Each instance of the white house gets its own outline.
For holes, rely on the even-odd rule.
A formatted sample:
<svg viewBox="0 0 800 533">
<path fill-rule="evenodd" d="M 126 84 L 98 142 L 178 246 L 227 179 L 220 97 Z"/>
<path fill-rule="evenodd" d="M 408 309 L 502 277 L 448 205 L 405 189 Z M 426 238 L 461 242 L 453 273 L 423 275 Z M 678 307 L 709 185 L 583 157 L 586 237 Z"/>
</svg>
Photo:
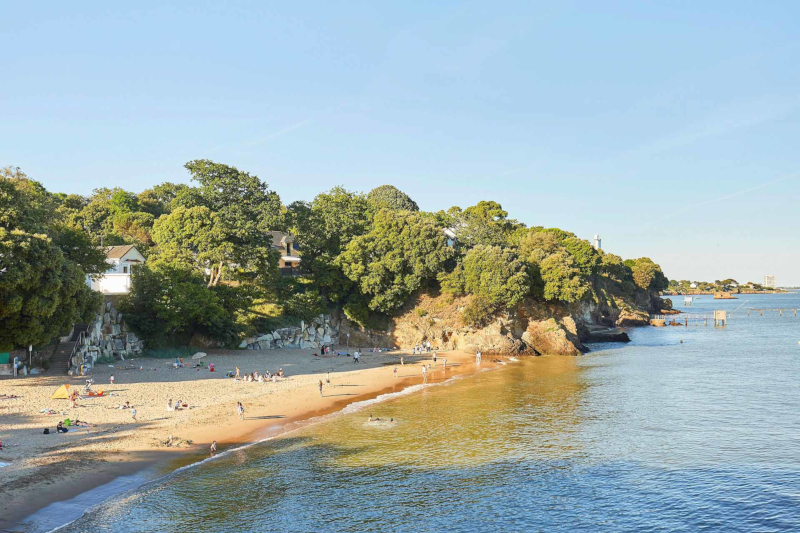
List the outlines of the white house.
<svg viewBox="0 0 800 533">
<path fill-rule="evenodd" d="M 301 260 L 294 245 L 294 236 L 278 231 L 271 231 L 272 241 L 272 248 L 280 253 L 279 266 L 280 272 L 284 275 L 296 275 L 300 273 L 299 268 Z"/>
<path fill-rule="evenodd" d="M 692 282 L 689 287 L 691 288 L 689 289 L 697 289 L 698 286 L 697 283 Z"/>
<path fill-rule="evenodd" d="M 106 294 L 126 294 L 130 291 L 131 273 L 133 268 L 145 263 L 145 257 L 132 245 L 125 245 L 121 246 L 104 247 L 109 268 L 104 274 L 93 277 L 87 275 L 86 283 L 91 289 Z"/>
</svg>

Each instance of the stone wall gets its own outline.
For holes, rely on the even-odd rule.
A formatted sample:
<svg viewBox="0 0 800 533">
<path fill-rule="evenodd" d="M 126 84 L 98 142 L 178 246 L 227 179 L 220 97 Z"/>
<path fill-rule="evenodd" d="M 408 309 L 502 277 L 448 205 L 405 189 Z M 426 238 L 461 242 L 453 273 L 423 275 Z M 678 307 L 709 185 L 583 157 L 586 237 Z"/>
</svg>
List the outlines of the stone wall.
<svg viewBox="0 0 800 533">
<path fill-rule="evenodd" d="M 281 328 L 274 331 L 245 338 L 238 347 L 256 350 L 261 350 L 281 348 L 316 349 L 325 346 L 338 345 L 340 328 L 338 322 L 329 315 L 322 314 L 309 323 L 302 322 L 296 327 Z"/>
<path fill-rule="evenodd" d="M 129 331 L 123 319 L 123 315 L 113 306 L 111 301 L 107 301 L 100 312 L 96 316 L 77 346 L 75 355 L 72 359 L 70 373 L 75 373 L 80 365 L 84 365 L 87 369 L 91 369 L 99 358 L 103 357 L 124 360 L 126 356 L 138 354 L 143 351 L 143 343 L 134 333 Z"/>
</svg>

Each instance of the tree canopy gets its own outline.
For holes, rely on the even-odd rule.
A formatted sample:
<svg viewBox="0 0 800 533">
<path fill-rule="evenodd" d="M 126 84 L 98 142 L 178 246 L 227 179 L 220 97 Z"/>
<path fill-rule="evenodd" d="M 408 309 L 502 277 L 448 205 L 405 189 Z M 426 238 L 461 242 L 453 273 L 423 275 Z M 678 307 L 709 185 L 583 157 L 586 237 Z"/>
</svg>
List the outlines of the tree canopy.
<svg viewBox="0 0 800 533">
<path fill-rule="evenodd" d="M 454 206 L 446 211 L 420 212 L 416 202 L 393 185 L 382 185 L 364 194 L 337 186 L 308 200 L 282 205 L 279 195 L 257 176 L 222 163 L 201 158 L 185 163 L 193 184 L 160 183 L 137 194 L 118 187 L 96 189 L 89 195 L 52 193 L 13 166 L 0 169 L 0 228 L 3 232 L 0 253 L 0 325 L 4 330 L 0 342 L 16 345 L 47 342 L 92 309 L 98 297 L 84 284 L 85 275 L 101 274 L 108 266 L 100 245 L 135 244 L 148 261 L 134 272 L 132 289 L 124 306 L 130 326 L 157 343 L 168 343 L 200 333 L 230 346 L 242 333 L 252 332 L 275 314 L 310 319 L 326 309 L 342 308 L 347 316 L 361 324 L 399 312 L 417 292 L 432 289 L 471 297 L 463 315 L 464 323 L 477 326 L 497 312 L 514 313 L 526 299 L 565 304 L 622 296 L 641 301 L 670 285 L 659 266 L 648 258 L 627 260 L 593 248 L 590 242 L 560 228 L 526 227 L 495 201 L 483 200 L 465 208 Z M 283 277 L 277 267 L 280 255 L 272 244 L 275 232 L 290 232 L 301 257 L 299 277 Z"/>
<path fill-rule="evenodd" d="M 447 246 L 446 238 L 439 228 L 428 219 L 409 211 L 395 211 L 383 210 L 376 214 L 369 232 L 352 240 L 336 261 L 348 278 L 356 283 L 361 293 L 369 298 L 368 308 L 376 311 L 389 312 L 399 308 L 413 292 L 421 288 L 429 281 L 434 280 L 443 269 L 445 264 L 453 255 L 452 249 Z"/>
<path fill-rule="evenodd" d="M 368 193 L 366 198 L 369 203 L 376 212 L 382 209 L 415 211 L 419 211 L 418 204 L 406 194 L 394 186 L 390 185 L 382 185 L 373 189 Z"/>
</svg>

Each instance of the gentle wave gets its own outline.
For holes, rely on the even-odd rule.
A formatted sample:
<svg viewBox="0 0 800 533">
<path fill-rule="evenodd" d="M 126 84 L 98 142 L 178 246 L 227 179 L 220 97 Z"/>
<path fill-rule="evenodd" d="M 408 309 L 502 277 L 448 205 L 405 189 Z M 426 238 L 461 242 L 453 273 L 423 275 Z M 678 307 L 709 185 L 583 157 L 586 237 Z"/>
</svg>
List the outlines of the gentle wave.
<svg viewBox="0 0 800 533">
<path fill-rule="evenodd" d="M 396 392 L 382 394 L 372 399 L 354 402 L 335 412 L 324 415 L 313 417 L 287 425 L 280 434 L 268 437 L 226 449 L 214 455 L 178 468 L 162 476 L 149 480 L 141 473 L 128 476 L 122 476 L 104 485 L 87 492 L 79 497 L 92 499 L 93 503 L 80 514 L 67 522 L 48 531 L 54 532 L 66 528 L 86 515 L 94 511 L 100 506 L 107 503 L 113 499 L 120 500 L 134 496 L 136 493 L 153 486 L 164 483 L 181 473 L 201 466 L 255 446 L 269 442 L 314 424 L 320 423 L 337 417 L 357 412 L 367 407 L 418 392 L 429 387 L 446 386 L 460 380 L 463 376 L 454 376 L 441 382 L 413 385 Z M 28 523 L 42 513 L 46 519 L 52 519 L 50 508 L 70 503 L 69 501 L 53 504 L 24 519 L 22 523 Z M 122 482 L 126 489 L 121 491 L 113 489 Z M 52 514 L 63 515 L 63 510 L 58 510 Z M 92 493 L 97 494 L 97 498 L 92 498 Z M 130 483 L 135 483 L 131 488 Z"/>
</svg>

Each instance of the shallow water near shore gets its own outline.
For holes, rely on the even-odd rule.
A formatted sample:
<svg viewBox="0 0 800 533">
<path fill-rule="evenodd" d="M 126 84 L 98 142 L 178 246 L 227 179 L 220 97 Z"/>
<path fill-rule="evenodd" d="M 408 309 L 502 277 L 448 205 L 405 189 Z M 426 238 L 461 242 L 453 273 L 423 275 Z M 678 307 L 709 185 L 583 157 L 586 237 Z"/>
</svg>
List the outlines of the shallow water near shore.
<svg viewBox="0 0 800 533">
<path fill-rule="evenodd" d="M 382 402 L 355 407 L 270 441 L 250 446 L 188 468 L 109 500 L 59 531 L 67 532 L 192 531 L 210 532 L 259 531 L 643 531 L 788 531 L 800 529 L 800 317 L 776 313 L 748 317 L 742 309 L 733 314 L 726 329 L 700 326 L 631 329 L 632 343 L 596 345 L 587 356 L 527 358 L 494 371 L 445 382 Z M 800 307 L 800 294 L 742 296 L 741 300 L 715 301 L 709 296 L 695 301 L 691 312 L 748 307 Z M 382 418 L 380 422 L 367 422 L 369 414 Z"/>
</svg>

